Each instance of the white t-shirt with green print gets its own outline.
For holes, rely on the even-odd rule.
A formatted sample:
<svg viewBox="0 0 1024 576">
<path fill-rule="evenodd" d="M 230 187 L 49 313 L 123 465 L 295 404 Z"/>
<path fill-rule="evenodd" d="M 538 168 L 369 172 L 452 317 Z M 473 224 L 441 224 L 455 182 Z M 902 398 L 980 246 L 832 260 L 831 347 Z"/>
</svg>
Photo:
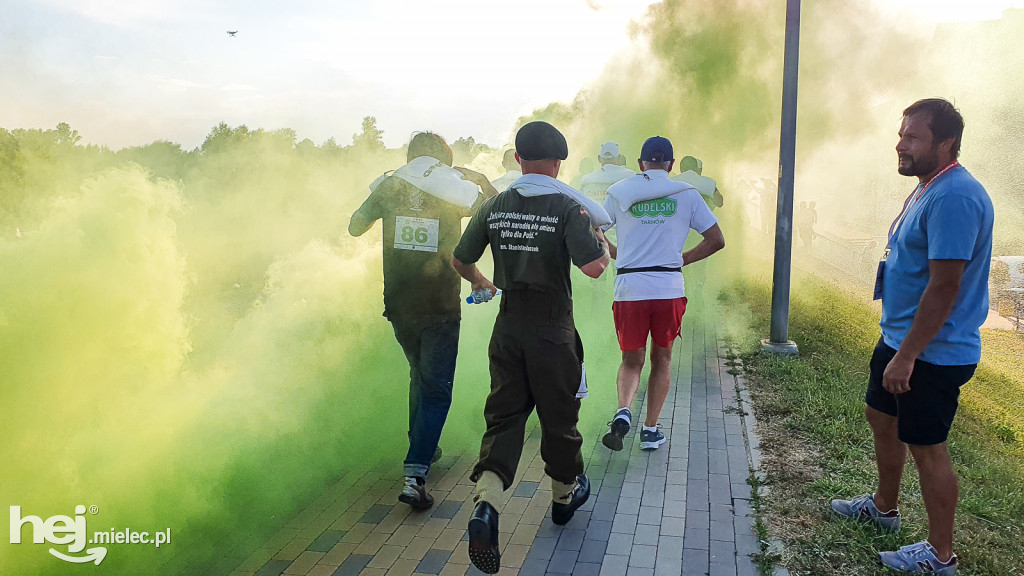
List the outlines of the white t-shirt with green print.
<svg viewBox="0 0 1024 576">
<path fill-rule="evenodd" d="M 662 198 L 639 202 L 629 206 L 622 206 L 610 194 L 603 205 L 613 222 L 616 231 L 618 252 L 615 264 L 616 269 L 654 267 L 680 268 L 683 264 L 682 252 L 690 229 L 702 234 L 717 223 L 717 219 L 695 189 L 689 188 Z M 629 301 L 671 299 L 685 297 L 685 286 L 682 273 L 657 271 L 620 274 L 615 277 L 614 301 Z M 662 170 L 649 170 L 644 173 L 653 179 L 669 179 L 669 174 Z M 617 186 L 624 186 L 629 181 L 622 181 Z"/>
</svg>

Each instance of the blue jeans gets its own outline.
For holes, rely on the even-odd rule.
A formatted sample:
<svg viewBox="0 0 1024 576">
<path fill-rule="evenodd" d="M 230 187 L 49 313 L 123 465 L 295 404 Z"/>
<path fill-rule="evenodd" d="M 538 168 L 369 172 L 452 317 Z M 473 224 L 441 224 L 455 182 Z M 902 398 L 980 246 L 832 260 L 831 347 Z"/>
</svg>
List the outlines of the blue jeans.
<svg viewBox="0 0 1024 576">
<path fill-rule="evenodd" d="M 390 319 L 397 339 L 407 357 L 410 367 L 409 416 L 409 448 L 404 464 L 404 475 L 409 476 L 426 477 L 452 402 L 452 392 L 459 338 L 460 318 L 442 315 Z"/>
</svg>

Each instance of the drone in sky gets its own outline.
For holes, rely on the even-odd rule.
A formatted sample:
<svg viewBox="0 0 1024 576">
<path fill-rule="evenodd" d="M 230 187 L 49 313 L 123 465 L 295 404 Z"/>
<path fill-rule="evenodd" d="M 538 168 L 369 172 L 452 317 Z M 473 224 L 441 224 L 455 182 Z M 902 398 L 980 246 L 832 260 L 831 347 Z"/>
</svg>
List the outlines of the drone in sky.
<svg viewBox="0 0 1024 576">
<path fill-rule="evenodd" d="M 227 31 L 227 33 L 230 37 L 234 38 L 238 32 L 237 30 L 233 31 Z"/>
</svg>

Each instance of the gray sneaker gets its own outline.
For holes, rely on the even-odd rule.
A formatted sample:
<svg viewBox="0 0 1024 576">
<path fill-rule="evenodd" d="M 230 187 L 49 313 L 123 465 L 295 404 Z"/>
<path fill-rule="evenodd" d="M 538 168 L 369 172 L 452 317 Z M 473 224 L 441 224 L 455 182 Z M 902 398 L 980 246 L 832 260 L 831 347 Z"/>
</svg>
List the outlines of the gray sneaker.
<svg viewBox="0 0 1024 576">
<path fill-rule="evenodd" d="M 843 517 L 873 523 L 888 532 L 899 533 L 901 525 L 901 518 L 898 510 L 883 513 L 874 504 L 874 494 L 864 494 L 848 500 L 835 499 L 831 501 L 831 509 L 837 514 Z"/>
<path fill-rule="evenodd" d="M 880 560 L 887 567 L 907 573 L 918 573 L 935 574 L 943 576 L 954 576 L 957 569 L 957 558 L 954 553 L 949 561 L 944 563 L 938 560 L 934 548 L 926 540 L 910 545 L 901 547 L 898 551 L 880 552 Z"/>
<path fill-rule="evenodd" d="M 434 501 L 433 497 L 427 492 L 425 485 L 422 479 L 406 476 L 403 490 L 397 499 L 401 502 L 409 505 L 415 509 L 420 510 L 428 509 L 433 506 Z"/>
</svg>

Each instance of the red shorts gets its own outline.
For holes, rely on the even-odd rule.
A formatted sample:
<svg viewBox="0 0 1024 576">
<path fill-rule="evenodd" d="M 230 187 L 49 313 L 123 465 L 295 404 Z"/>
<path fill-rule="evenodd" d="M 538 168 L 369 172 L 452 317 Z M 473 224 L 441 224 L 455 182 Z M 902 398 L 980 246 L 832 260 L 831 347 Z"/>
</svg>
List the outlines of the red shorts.
<svg viewBox="0 0 1024 576">
<path fill-rule="evenodd" d="M 631 301 L 615 301 L 612 306 L 615 327 L 621 351 L 639 350 L 646 346 L 649 334 L 656 345 L 662 348 L 670 348 L 673 340 L 680 335 L 681 321 L 686 309 L 687 299 L 683 297 L 674 299 Z"/>
</svg>

